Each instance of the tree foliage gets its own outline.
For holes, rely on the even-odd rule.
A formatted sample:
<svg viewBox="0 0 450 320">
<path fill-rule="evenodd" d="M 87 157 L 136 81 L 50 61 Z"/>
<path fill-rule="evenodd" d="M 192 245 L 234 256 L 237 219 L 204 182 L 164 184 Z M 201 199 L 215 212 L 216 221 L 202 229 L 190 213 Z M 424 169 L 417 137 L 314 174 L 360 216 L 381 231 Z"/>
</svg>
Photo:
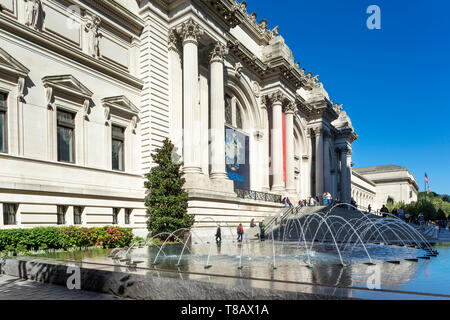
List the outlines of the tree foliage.
<svg viewBox="0 0 450 320">
<path fill-rule="evenodd" d="M 426 220 L 439 220 L 444 219 L 450 215 L 450 203 L 446 201 L 449 197 L 446 195 L 442 196 L 431 192 L 430 194 L 423 192 L 419 194 L 417 202 L 413 202 L 409 204 L 405 204 L 403 201 L 392 204 L 386 204 L 390 212 L 397 209 L 401 208 L 406 212 L 404 213 L 409 213 L 412 217 L 416 217 L 421 213 L 423 214 Z"/>
<path fill-rule="evenodd" d="M 154 235 L 165 232 L 170 233 L 182 228 L 190 228 L 194 222 L 194 216 L 187 214 L 188 200 L 188 194 L 183 188 L 185 181 L 181 168 L 183 163 L 177 163 L 173 145 L 167 138 L 163 143 L 162 147 L 156 150 L 156 153 L 152 154 L 153 161 L 157 164 L 146 176 L 147 180 L 144 184 L 147 190 L 146 205 L 149 218 L 147 222 L 147 228 Z"/>
</svg>

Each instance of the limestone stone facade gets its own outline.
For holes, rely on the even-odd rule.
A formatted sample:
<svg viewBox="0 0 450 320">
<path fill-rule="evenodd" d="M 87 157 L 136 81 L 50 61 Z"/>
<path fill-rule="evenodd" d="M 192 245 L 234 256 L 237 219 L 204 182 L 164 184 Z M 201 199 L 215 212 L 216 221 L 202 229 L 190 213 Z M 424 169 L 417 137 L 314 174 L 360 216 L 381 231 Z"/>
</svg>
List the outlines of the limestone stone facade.
<svg viewBox="0 0 450 320">
<path fill-rule="evenodd" d="M 352 144 L 358 137 L 343 106 L 332 101 L 318 77 L 297 62 L 277 27 L 270 31 L 266 19 L 257 19 L 256 13 L 247 12 L 246 1 L 225 0 L 4 0 L 0 14 L 0 88 L 5 124 L 2 129 L 6 145 L 0 152 L 0 203 L 15 205 L 16 222 L 12 225 L 0 221 L 1 228 L 57 224 L 62 213 L 64 224 L 75 224 L 75 215 L 81 211 L 81 225 L 103 225 L 113 223 L 133 227 L 137 234 L 145 235 L 144 176 L 153 165 L 151 155 L 167 136 L 173 141 L 183 162 L 187 181 L 185 186 L 190 195 L 189 213 L 195 215 L 197 231 L 206 230 L 220 221 L 229 225 L 248 224 L 253 217 L 257 221 L 277 211 L 282 204 L 267 200 L 266 194 L 289 196 L 293 202 L 326 191 L 345 201 L 350 201 L 352 173 L 351 164 Z M 245 138 L 248 174 L 245 178 L 254 197 L 238 197 L 228 171 L 225 125 Z M 11 210 L 11 206 L 1 205 L 0 210 Z M 62 155 L 71 160 L 61 162 Z M 63 120 L 72 114 L 73 120 Z"/>
<path fill-rule="evenodd" d="M 414 176 L 407 168 L 396 165 L 383 165 L 371 167 L 357 168 L 352 170 L 352 196 L 359 206 L 365 208 L 370 204 L 373 211 L 378 210 L 390 200 L 394 203 L 403 201 L 407 204 L 413 202 L 417 202 L 419 189 L 417 182 Z"/>
</svg>

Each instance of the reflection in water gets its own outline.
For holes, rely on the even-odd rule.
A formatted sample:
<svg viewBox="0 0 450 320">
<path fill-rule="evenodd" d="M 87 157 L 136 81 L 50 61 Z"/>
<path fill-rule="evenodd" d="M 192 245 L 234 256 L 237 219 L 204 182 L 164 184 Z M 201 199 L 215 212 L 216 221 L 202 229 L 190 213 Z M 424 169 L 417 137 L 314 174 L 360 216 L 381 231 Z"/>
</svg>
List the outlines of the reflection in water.
<svg viewBox="0 0 450 320">
<path fill-rule="evenodd" d="M 137 266 L 151 269 L 140 272 L 152 276 L 161 276 L 158 270 L 171 270 L 183 272 L 173 275 L 182 280 L 195 279 L 215 281 L 214 275 L 233 276 L 226 280 L 229 285 L 239 285 L 250 284 L 260 288 L 289 290 L 294 285 L 289 282 L 309 283 L 337 287 L 354 287 L 367 288 L 367 281 L 371 274 L 367 272 L 370 266 L 362 264 L 367 261 L 361 248 L 354 250 L 350 256 L 345 256 L 347 267 L 341 267 L 335 253 L 326 246 L 315 246 L 311 256 L 313 263 L 309 268 L 305 250 L 297 250 L 297 244 L 291 245 L 276 244 L 275 253 L 277 269 L 273 269 L 273 259 L 272 242 L 252 242 L 247 244 L 223 243 L 219 246 L 214 243 L 209 260 L 211 268 L 205 269 L 210 249 L 210 245 L 191 244 L 189 253 L 183 255 L 180 261 L 180 265 L 176 266 L 182 249 L 181 245 L 172 245 L 164 248 L 165 255 L 161 255 L 156 266 L 151 264 L 160 249 L 155 247 L 136 248 L 130 254 L 130 259 L 144 261 Z M 421 260 L 417 262 L 404 261 L 405 258 L 421 256 L 419 250 L 410 248 L 391 246 L 378 246 L 368 246 L 369 251 L 381 273 L 381 289 L 388 289 L 450 294 L 450 274 L 445 271 L 450 261 L 450 246 L 438 247 L 440 255 L 432 260 Z M 91 250 L 45 254 L 48 258 L 102 263 L 113 265 L 112 259 L 107 257 L 108 250 Z M 307 286 L 303 292 L 320 293 L 318 286 Z M 385 261 L 395 259 L 401 261 L 400 264 L 392 264 Z M 125 268 L 115 266 L 114 270 L 123 272 Z M 333 293 L 340 293 L 339 289 L 335 288 Z M 237 268 L 242 260 L 242 269 Z M 193 275 L 188 273 L 197 273 L 205 275 Z M 257 279 L 273 280 L 271 281 L 261 281 Z"/>
</svg>

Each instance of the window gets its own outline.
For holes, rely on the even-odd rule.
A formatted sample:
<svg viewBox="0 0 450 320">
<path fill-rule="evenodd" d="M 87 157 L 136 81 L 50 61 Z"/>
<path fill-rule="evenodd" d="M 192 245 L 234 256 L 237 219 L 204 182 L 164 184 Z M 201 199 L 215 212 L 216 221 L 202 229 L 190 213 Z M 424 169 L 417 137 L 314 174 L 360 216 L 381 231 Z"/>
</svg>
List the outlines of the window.
<svg viewBox="0 0 450 320">
<path fill-rule="evenodd" d="M 58 152 L 57 150 L 58 157 L 58 161 L 74 163 L 74 130 L 75 126 L 74 121 L 74 114 L 66 111 L 58 110 L 57 113 L 57 140 Z"/>
<path fill-rule="evenodd" d="M 18 205 L 16 204 L 5 203 L 4 205 L 3 203 L 3 211 L 4 225 L 15 225 L 16 223 L 16 214 L 18 207 Z"/>
<path fill-rule="evenodd" d="M 113 208 L 113 220 L 112 224 L 118 224 L 118 217 L 120 209 L 118 208 Z"/>
<path fill-rule="evenodd" d="M 231 97 L 228 95 L 226 95 L 225 98 L 225 120 L 226 124 L 231 125 L 232 125 L 232 106 Z"/>
<path fill-rule="evenodd" d="M 130 224 L 130 219 L 132 211 L 132 209 L 128 208 L 126 209 L 125 210 L 125 224 Z"/>
<path fill-rule="evenodd" d="M 121 127 L 115 126 L 113 125 L 111 131 L 112 129 L 112 169 L 115 170 L 124 171 L 124 129 Z"/>
<path fill-rule="evenodd" d="M 238 129 L 242 129 L 243 127 L 242 123 L 242 119 L 240 107 L 237 103 L 236 108 L 236 126 Z"/>
<path fill-rule="evenodd" d="M 65 215 L 67 210 L 67 206 L 57 206 L 57 223 L 58 225 L 62 225 L 65 224 Z"/>
<path fill-rule="evenodd" d="M 82 224 L 82 217 L 83 207 L 75 206 L 73 209 L 73 215 L 74 213 L 73 220 L 75 225 L 79 225 Z"/>
<path fill-rule="evenodd" d="M 0 152 L 7 152 L 7 104 L 6 106 L 7 95 L 4 93 L 0 93 Z"/>
</svg>

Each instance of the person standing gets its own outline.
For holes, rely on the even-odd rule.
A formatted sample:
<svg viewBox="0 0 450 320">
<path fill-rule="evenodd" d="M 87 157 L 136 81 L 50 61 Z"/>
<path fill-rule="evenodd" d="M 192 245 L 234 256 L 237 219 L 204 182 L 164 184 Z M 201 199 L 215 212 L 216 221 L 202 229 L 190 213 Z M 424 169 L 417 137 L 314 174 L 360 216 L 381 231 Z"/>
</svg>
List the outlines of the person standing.
<svg viewBox="0 0 450 320">
<path fill-rule="evenodd" d="M 221 235 L 221 230 L 220 223 L 217 228 L 215 238 L 216 236 L 216 243 L 219 244 L 220 244 L 222 240 Z"/>
<path fill-rule="evenodd" d="M 401 220 L 403 220 L 404 212 L 405 211 L 401 208 L 397 210 L 398 214 L 398 218 Z"/>
<path fill-rule="evenodd" d="M 237 235 L 238 233 L 237 241 L 240 242 L 242 241 L 244 232 L 242 223 L 241 222 L 237 228 Z"/>
<path fill-rule="evenodd" d="M 259 224 L 260 230 L 260 241 L 264 241 L 265 239 L 265 228 L 264 223 L 262 220 Z"/>
<path fill-rule="evenodd" d="M 389 212 L 388 208 L 383 204 L 381 209 L 380 210 L 381 214 L 382 213 L 383 218 L 387 217 L 387 213 Z"/>
<path fill-rule="evenodd" d="M 410 214 L 409 213 L 405 213 L 405 220 L 408 224 L 410 221 Z"/>
<path fill-rule="evenodd" d="M 368 212 L 371 213 L 371 206 L 369 203 L 368 208 Z"/>
</svg>

